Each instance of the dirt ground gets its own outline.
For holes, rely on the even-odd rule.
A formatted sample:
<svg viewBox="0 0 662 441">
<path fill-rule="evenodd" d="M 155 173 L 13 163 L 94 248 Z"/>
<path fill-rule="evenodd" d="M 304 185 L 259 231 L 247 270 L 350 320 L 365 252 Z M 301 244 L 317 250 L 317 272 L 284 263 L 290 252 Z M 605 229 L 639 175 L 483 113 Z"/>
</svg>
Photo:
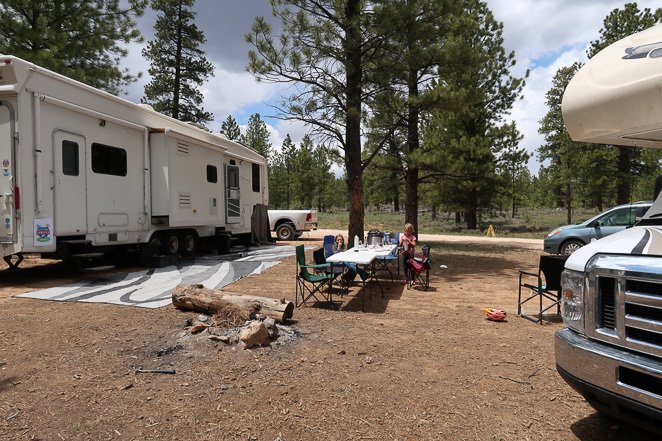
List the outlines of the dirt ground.
<svg viewBox="0 0 662 441">
<path fill-rule="evenodd" d="M 494 241 L 422 236 L 422 241 L 433 245 L 430 290 L 406 289 L 401 283 L 384 282 L 385 298 L 375 292 L 362 313 L 362 290 L 357 284 L 346 297 L 336 298 L 339 308 L 298 307 L 293 315 L 300 338 L 287 344 L 242 351 L 208 339 L 204 334 L 183 341 L 186 320 L 198 314 L 177 311 L 173 306 L 152 309 L 96 304 L 56 302 L 14 298 L 14 294 L 69 282 L 84 275 L 70 273 L 60 264 L 43 265 L 29 260 L 20 271 L 0 273 L 0 366 L 0 440 L 487 440 L 649 440 L 653 436 L 597 415 L 555 372 L 552 335 L 563 325 L 557 320 L 541 325 L 516 316 L 518 269 L 536 269 L 541 247 L 539 241 Z M 244 278 L 225 288 L 230 291 L 294 300 L 295 265 L 293 256 L 260 275 Z M 489 322 L 480 310 L 485 307 L 502 307 L 509 313 L 507 322 Z M 137 369 L 175 369 L 176 375 L 137 373 Z M 320 245 L 322 232 L 305 237 L 297 243 Z"/>
</svg>

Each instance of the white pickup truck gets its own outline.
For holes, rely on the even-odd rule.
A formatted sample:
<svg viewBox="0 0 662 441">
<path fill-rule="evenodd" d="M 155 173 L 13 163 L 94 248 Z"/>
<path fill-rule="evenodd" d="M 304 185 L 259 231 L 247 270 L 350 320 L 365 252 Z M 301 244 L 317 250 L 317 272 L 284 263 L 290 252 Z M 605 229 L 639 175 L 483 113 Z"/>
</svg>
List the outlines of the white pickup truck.
<svg viewBox="0 0 662 441">
<path fill-rule="evenodd" d="M 317 230 L 317 210 L 268 210 L 270 230 L 275 232 L 278 240 L 296 240 L 306 231 Z"/>
</svg>

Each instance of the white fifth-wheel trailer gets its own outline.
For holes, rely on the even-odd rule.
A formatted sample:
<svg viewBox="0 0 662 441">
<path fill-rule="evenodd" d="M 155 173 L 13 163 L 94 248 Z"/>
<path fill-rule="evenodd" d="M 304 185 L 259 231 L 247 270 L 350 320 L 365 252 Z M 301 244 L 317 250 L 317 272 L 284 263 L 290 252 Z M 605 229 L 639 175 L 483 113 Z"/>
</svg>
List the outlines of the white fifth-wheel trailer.
<svg viewBox="0 0 662 441">
<path fill-rule="evenodd" d="M 229 244 L 229 237 L 250 238 L 252 213 L 255 205 L 269 203 L 266 163 L 263 157 L 247 147 L 189 124 L 160 114 L 147 106 L 136 104 L 11 56 L 0 56 L 0 256 L 12 266 L 17 266 L 24 253 L 39 253 L 43 256 L 67 259 L 78 253 L 110 248 L 133 246 L 165 255 L 191 255 L 202 240 Z"/>
</svg>

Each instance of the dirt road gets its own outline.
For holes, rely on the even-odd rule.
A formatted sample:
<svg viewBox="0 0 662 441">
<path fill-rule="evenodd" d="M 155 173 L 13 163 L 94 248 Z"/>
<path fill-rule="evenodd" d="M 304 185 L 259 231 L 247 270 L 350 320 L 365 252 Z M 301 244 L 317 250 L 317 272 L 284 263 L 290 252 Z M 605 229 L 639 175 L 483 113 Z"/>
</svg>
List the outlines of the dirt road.
<svg viewBox="0 0 662 441">
<path fill-rule="evenodd" d="M 362 288 L 353 286 L 349 295 L 336 300 L 338 308 L 298 307 L 293 318 L 300 337 L 290 344 L 243 351 L 209 339 L 207 335 L 190 336 L 185 326 L 196 314 L 179 312 L 171 306 L 152 310 L 113 305 L 51 302 L 11 297 L 20 292 L 63 283 L 78 278 L 57 265 L 21 270 L 19 274 L 1 273 L 2 287 L 0 291 L 0 361 L 7 363 L 0 367 L 0 440 L 361 440 L 649 440 L 651 436 L 599 416 L 560 379 L 554 368 L 553 335 L 562 325 L 558 320 L 542 325 L 515 316 L 518 268 L 535 269 L 540 249 L 536 243 L 443 239 L 438 243 L 423 235 L 420 240 L 433 244 L 431 290 L 406 289 L 400 282 L 385 282 L 384 298 L 374 291 L 365 313 L 361 312 Z M 226 288 L 230 291 L 294 299 L 294 257 L 257 276 L 244 278 Z M 480 309 L 491 306 L 506 308 L 509 321 L 502 323 L 488 322 Z M 175 369 L 175 375 L 137 373 L 138 369 Z M 320 239 L 310 237 L 298 243 L 320 245 Z"/>
</svg>

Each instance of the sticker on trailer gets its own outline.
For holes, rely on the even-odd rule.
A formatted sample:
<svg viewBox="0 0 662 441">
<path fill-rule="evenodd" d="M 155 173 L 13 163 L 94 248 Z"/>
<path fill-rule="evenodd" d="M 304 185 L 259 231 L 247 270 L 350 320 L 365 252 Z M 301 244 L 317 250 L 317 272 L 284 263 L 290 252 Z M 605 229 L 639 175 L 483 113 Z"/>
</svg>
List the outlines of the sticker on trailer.
<svg viewBox="0 0 662 441">
<path fill-rule="evenodd" d="M 9 169 L 3 169 L 3 176 L 7 177 L 8 176 L 10 175 Z"/>
<path fill-rule="evenodd" d="M 4 159 L 3 162 L 3 167 L 5 168 L 9 168 L 10 163 L 8 159 Z"/>
<path fill-rule="evenodd" d="M 52 218 L 48 218 L 44 219 L 34 219 L 34 246 L 47 246 L 53 244 L 53 239 Z"/>
</svg>

